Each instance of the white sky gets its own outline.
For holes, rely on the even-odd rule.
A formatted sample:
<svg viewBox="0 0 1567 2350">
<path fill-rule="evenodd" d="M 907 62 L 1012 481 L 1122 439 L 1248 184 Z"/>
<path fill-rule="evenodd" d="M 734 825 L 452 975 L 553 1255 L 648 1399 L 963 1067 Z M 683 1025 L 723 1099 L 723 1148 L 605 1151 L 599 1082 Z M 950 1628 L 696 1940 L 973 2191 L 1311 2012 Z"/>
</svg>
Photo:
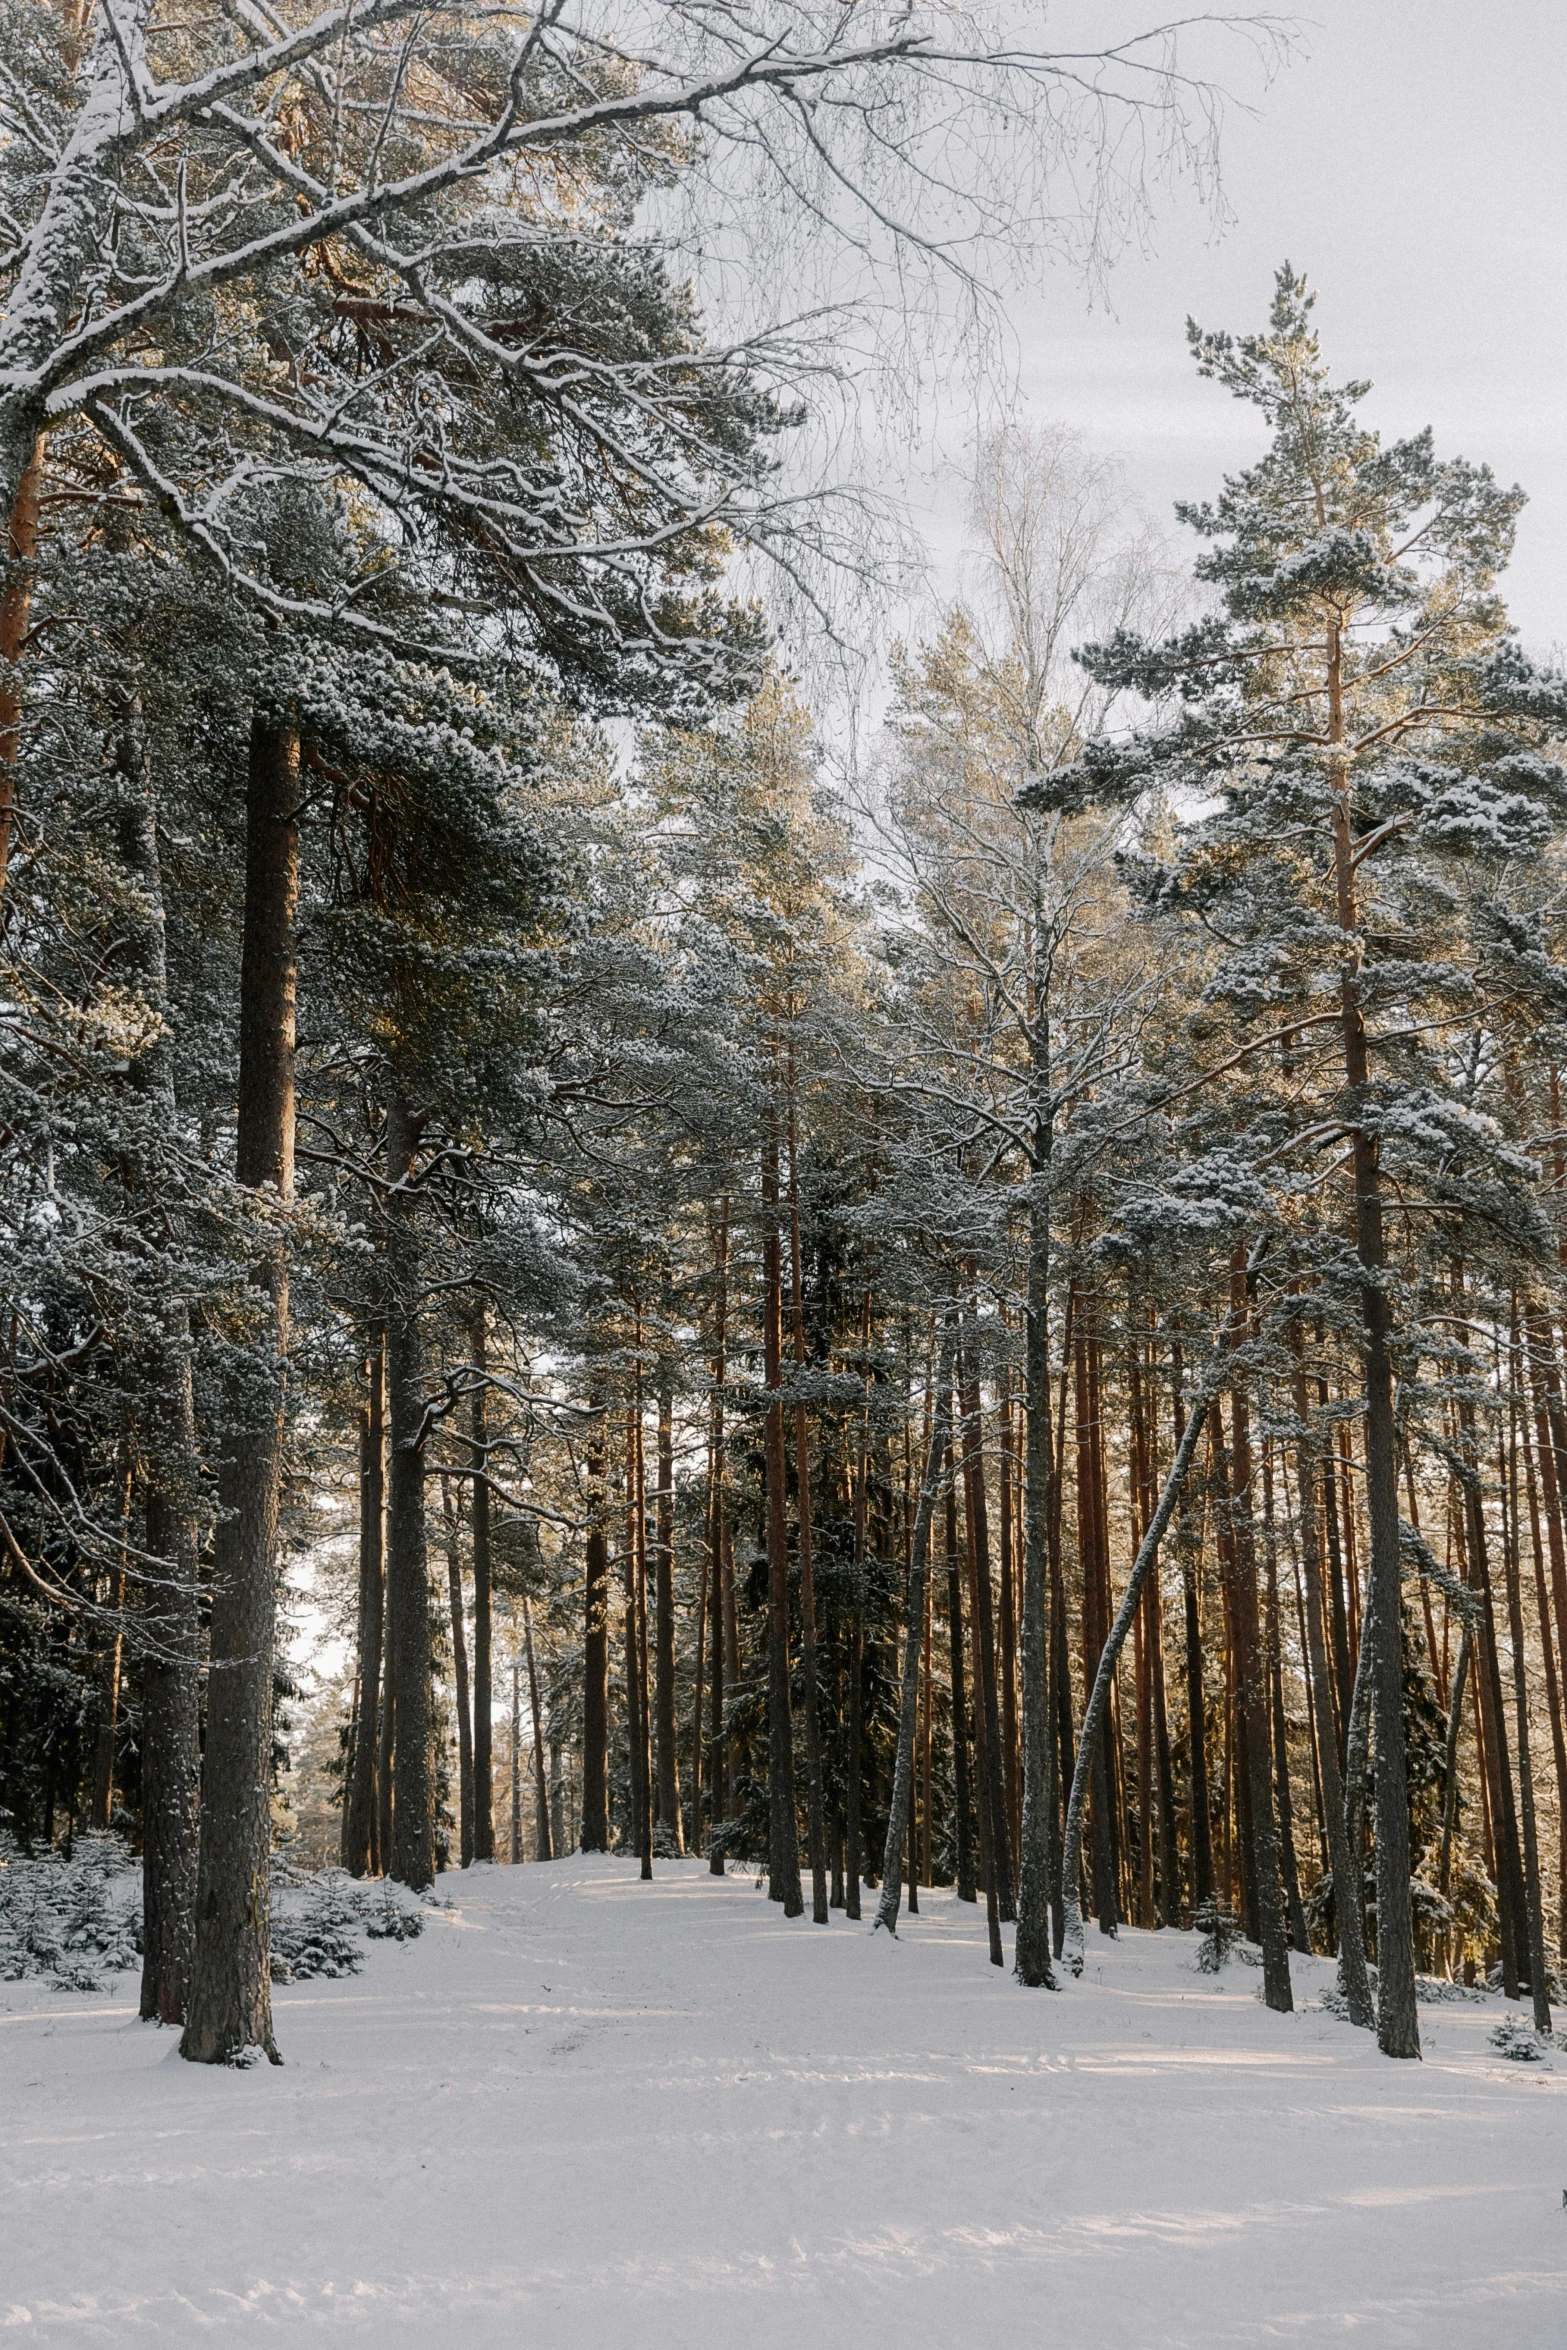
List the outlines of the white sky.
<svg viewBox="0 0 1567 2350">
<path fill-rule="evenodd" d="M 1133 495 L 1166 526 L 1175 497 L 1207 495 L 1260 445 L 1260 424 L 1193 369 L 1184 344 L 1184 318 L 1244 333 L 1264 325 L 1274 268 L 1286 257 L 1319 288 L 1317 316 L 1335 370 L 1375 381 L 1364 414 L 1390 438 L 1431 424 L 1440 452 L 1482 460 L 1530 494 L 1507 587 L 1514 617 L 1533 649 L 1546 652 L 1567 638 L 1567 297 L 1567 186 L 1560 121 L 1567 85 L 1567 7 L 1559 0 L 1310 0 L 1297 20 L 1307 50 L 1264 91 L 1239 54 L 1232 82 L 1256 107 L 1230 109 L 1223 144 L 1224 183 L 1234 223 L 1217 232 L 1189 192 L 1160 199 L 1149 252 L 1122 257 L 1109 279 L 1109 309 L 1094 310 L 1068 268 L 1051 269 L 1013 311 L 1025 405 L 1037 419 L 1065 418 L 1126 460 Z M 954 479 L 937 478 L 908 492 L 937 556 L 933 585 L 951 582 L 960 500 Z M 1076 0 L 1051 12 L 1052 36 L 1070 39 L 1128 14 L 1120 1 Z M 960 463 L 966 419 L 952 418 L 943 434 L 947 459 Z"/>
</svg>

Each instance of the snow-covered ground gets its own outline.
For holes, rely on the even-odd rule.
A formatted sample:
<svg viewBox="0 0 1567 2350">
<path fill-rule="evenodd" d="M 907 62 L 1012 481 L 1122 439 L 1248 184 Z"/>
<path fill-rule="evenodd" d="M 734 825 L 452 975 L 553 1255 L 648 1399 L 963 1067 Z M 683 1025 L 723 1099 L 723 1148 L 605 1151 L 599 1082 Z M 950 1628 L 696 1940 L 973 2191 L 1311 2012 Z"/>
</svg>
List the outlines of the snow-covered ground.
<svg viewBox="0 0 1567 2350">
<path fill-rule="evenodd" d="M 1084 1981 L 1059 1995 L 1025 1993 L 984 1962 L 983 1918 L 938 1893 L 895 1945 L 845 1924 L 786 1923 L 749 1880 L 671 1863 L 646 1887 L 630 1863 L 578 1860 L 452 1876 L 420 1942 L 372 1946 L 362 1976 L 277 1992 L 285 2067 L 238 2074 L 193 2068 L 122 1999 L 0 1986 L 0 2331 L 62 2344 L 318 2338 L 452 2350 L 702 2350 L 846 2342 L 1181 2345 L 1336 2342 L 1442 2350 L 1559 2350 L 1567 2340 L 1567 2056 L 1518 2066 L 1485 2045 L 1501 2003 L 1424 2008 L 1425 2062 L 1395 2066 L 1312 2002 L 1329 1968 L 1297 1959 L 1295 2016 L 1263 2010 L 1250 1967 L 1199 1977 L 1187 1935 L 1093 1937 Z"/>
</svg>

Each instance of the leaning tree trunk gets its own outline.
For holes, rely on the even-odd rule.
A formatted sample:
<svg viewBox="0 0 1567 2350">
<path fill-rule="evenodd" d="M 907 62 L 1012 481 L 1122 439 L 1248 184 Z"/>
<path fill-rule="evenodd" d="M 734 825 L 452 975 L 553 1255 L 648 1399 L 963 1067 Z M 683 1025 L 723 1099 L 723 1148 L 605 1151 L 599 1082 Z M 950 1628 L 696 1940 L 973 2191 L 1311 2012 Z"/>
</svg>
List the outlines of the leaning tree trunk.
<svg viewBox="0 0 1567 2350">
<path fill-rule="evenodd" d="M 394 1685 L 393 1766 L 395 1797 L 390 1873 L 410 1888 L 423 1891 L 433 1882 L 435 1867 L 430 1688 L 431 1634 L 425 1495 L 425 1441 L 421 1312 L 423 1269 L 416 1195 L 411 1191 L 419 1124 L 400 1091 L 388 1103 L 386 1129 L 388 1303 L 386 1321 L 387 1400 L 390 1429 L 386 1550 L 386 1580 Z"/>
<path fill-rule="evenodd" d="M 277 1529 L 284 1433 L 284 1363 L 288 1334 L 288 1255 L 278 1214 L 293 1198 L 296 969 L 292 928 L 298 888 L 299 737 L 295 727 L 256 714 L 252 726 L 248 784 L 236 1164 L 237 1183 L 252 1193 L 270 1226 L 254 1281 L 259 1330 L 248 1360 L 227 1382 L 211 1607 L 206 1740 L 202 1773 L 195 1949 L 181 2054 L 194 2061 L 236 2064 L 258 2049 L 277 2062 L 270 2007 L 269 1870 Z"/>
<path fill-rule="evenodd" d="M 1063 1897 L 1065 1912 L 1064 1957 L 1073 1975 L 1082 1973 L 1084 1937 L 1079 1892 L 1083 1814 L 1088 1793 L 1093 1745 L 1103 1721 L 1118 1659 L 1186 1479 L 1209 1407 L 1209 1394 L 1200 1392 L 1189 1416 L 1157 1504 L 1140 1544 L 1126 1591 L 1097 1666 L 1079 1738 L 1067 1809 L 1063 1866 Z"/>
<path fill-rule="evenodd" d="M 366 1400 L 361 1414 L 360 1508 L 358 1620 L 358 1700 L 352 1747 L 350 1791 L 346 1814 L 344 1863 L 355 1877 L 363 1877 L 377 1867 L 380 1859 L 377 1812 L 378 1727 L 384 1626 L 384 1334 L 377 1325 L 365 1360 Z"/>
<path fill-rule="evenodd" d="M 929 1445 L 913 1530 L 907 1594 L 898 1737 L 883 1862 L 882 1886 L 875 1925 L 895 1936 L 901 1895 L 901 1860 L 910 1827 L 921 1655 L 925 1627 L 931 1524 L 951 1435 L 951 1392 L 954 1343 L 951 1319 L 944 1324 L 939 1352 L 936 1396 Z"/>
</svg>

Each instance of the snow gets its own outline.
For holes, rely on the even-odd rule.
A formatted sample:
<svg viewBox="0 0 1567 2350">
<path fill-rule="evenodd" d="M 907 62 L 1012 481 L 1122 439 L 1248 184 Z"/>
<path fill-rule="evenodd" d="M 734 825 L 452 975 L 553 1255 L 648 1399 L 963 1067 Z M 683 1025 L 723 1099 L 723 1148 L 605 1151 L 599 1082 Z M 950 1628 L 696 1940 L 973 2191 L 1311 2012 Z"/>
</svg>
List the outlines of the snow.
<svg viewBox="0 0 1567 2350">
<path fill-rule="evenodd" d="M 1558 2350 L 1567 2334 L 1567 2055 L 1509 2064 L 1486 2045 L 1503 2003 L 1423 2007 L 1424 2063 L 1396 2065 L 1313 2002 L 1332 1970 L 1295 1958 L 1296 2015 L 1266 2012 L 1246 1964 L 1200 1977 L 1191 1935 L 1089 1936 L 1086 1976 L 1060 1995 L 1025 1992 L 985 1962 L 983 1913 L 928 1893 L 896 1944 L 845 1923 L 786 1922 L 746 1876 L 714 1880 L 701 1862 L 666 1864 L 643 1886 L 632 1862 L 581 1859 L 447 1876 L 422 1940 L 371 1946 L 359 1977 L 278 1989 L 275 2016 L 286 2065 L 241 2074 L 188 2067 L 127 2000 L 0 1985 L 0 2331 L 58 2344 L 336 2339 L 447 2350 L 704 2350 L 733 2341 L 758 2350 L 868 2334 L 915 2346 L 1004 2333 L 1019 2346 L 1082 2338 L 1151 2346 L 1280 2343 Z"/>
</svg>

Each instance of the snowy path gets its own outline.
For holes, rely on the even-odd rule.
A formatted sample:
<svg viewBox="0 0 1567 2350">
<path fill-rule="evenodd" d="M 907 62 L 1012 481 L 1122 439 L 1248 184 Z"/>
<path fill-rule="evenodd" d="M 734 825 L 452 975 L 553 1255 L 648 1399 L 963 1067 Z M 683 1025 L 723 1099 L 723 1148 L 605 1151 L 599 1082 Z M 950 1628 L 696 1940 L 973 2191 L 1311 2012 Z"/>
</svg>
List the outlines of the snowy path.
<svg viewBox="0 0 1567 2350">
<path fill-rule="evenodd" d="M 1567 2340 L 1567 2059 L 1522 2068 L 1484 2048 L 1499 2006 L 1424 2009 L 1425 2064 L 1395 2067 L 1321 2011 L 1270 2017 L 1238 1964 L 1215 1987 L 1192 1973 L 1190 1937 L 1136 1935 L 1095 1947 L 1084 1982 L 1061 1996 L 1025 1994 L 983 1962 L 982 1918 L 937 1894 L 895 1947 L 845 1925 L 786 1924 L 747 1879 L 711 1880 L 700 1863 L 666 1866 L 650 1888 L 620 1861 L 571 1862 L 443 1879 L 453 1904 L 413 1946 L 372 1946 L 362 1977 L 278 1993 L 285 2069 L 235 2075 L 189 2068 L 123 2005 L 0 1986 L 0 2327 L 11 2339 L 73 2344 L 336 2337 L 373 2344 L 521 2350 L 771 2350 L 833 2335 L 916 2346 L 1003 2335 L 1023 2347 L 1070 2338 L 1153 2346 L 1353 2341 L 1358 2350 L 1559 2350 Z M 1296 1960 L 1297 1998 L 1329 1970 Z"/>
</svg>

